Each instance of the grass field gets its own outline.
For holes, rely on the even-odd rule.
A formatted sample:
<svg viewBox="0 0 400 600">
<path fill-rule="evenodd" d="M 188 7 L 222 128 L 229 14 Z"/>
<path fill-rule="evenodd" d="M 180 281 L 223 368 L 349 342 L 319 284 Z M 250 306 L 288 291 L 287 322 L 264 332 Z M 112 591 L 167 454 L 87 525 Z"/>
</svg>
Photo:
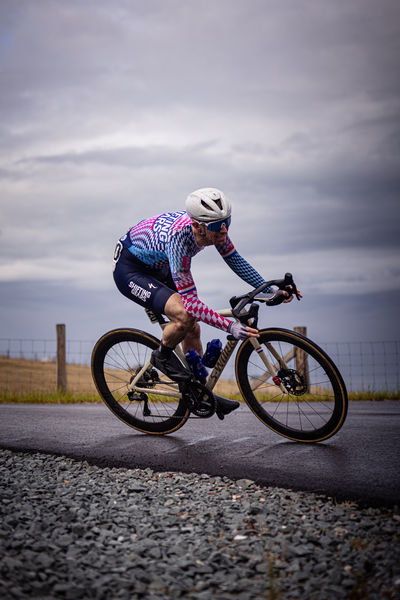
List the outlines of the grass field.
<svg viewBox="0 0 400 600">
<path fill-rule="evenodd" d="M 91 370 L 89 366 L 72 364 L 67 366 L 67 384 L 68 390 L 66 394 L 60 393 L 57 389 L 56 363 L 33 360 L 15 359 L 0 356 L 0 403 L 90 403 L 102 401 L 97 392 L 91 376 Z M 371 400 L 376 401 L 400 399 L 400 390 L 393 392 L 369 390 L 349 393 L 349 400 L 355 401 L 360 400 Z M 235 380 L 220 380 L 214 391 L 221 396 L 241 400 Z"/>
<path fill-rule="evenodd" d="M 90 366 L 72 364 L 67 366 L 67 393 L 63 394 L 57 391 L 56 362 L 44 362 L 32 360 L 12 359 L 0 356 L 0 403 L 14 402 L 27 403 L 31 402 L 38 403 L 49 403 L 98 402 L 102 401 L 98 394 L 92 379 Z M 230 398 L 239 398 L 238 388 L 235 381 L 220 380 L 214 390 L 218 394 Z"/>
</svg>

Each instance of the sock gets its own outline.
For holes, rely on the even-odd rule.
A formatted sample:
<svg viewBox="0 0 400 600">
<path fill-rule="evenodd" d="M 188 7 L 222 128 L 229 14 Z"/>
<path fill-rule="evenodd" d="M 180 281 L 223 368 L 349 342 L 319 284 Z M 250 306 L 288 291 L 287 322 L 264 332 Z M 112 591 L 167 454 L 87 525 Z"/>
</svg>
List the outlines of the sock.
<svg viewBox="0 0 400 600">
<path fill-rule="evenodd" d="M 161 342 L 159 350 L 160 349 L 161 356 L 165 358 L 169 358 L 171 356 L 174 349 L 175 348 L 171 348 L 164 345 L 162 341 Z"/>
</svg>

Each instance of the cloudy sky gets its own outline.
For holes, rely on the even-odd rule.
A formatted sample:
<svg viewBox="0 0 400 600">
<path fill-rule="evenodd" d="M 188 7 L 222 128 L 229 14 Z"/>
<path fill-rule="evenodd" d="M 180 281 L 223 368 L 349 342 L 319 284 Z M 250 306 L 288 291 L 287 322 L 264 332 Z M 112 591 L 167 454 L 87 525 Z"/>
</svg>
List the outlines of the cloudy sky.
<svg viewBox="0 0 400 600">
<path fill-rule="evenodd" d="M 279 0 L 70 0 L 0 1 L 0 319 L 0 338 L 53 339 L 56 323 L 66 323 L 68 339 L 94 340 L 107 330 L 119 326 L 150 327 L 140 309 L 117 292 L 111 276 L 111 260 L 116 241 L 137 220 L 166 211 L 183 209 L 186 196 L 199 187 L 220 187 L 230 198 L 234 208 L 231 236 L 239 252 L 269 280 L 292 271 L 305 299 L 275 308 L 263 309 L 261 325 L 307 326 L 309 336 L 319 342 L 400 340 L 400 225 L 400 93 L 400 6 L 397 0 Z M 225 265 L 211 247 L 194 260 L 193 271 L 201 299 L 216 309 L 225 307 L 230 296 L 248 289 Z M 203 325 L 205 340 L 217 332 Z"/>
</svg>

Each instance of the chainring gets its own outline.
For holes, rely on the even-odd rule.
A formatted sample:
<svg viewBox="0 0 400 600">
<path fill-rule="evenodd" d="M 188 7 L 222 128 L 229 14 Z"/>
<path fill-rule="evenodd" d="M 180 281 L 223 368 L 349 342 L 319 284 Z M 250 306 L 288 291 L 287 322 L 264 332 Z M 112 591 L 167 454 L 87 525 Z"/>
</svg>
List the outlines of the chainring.
<svg viewBox="0 0 400 600">
<path fill-rule="evenodd" d="M 197 381 L 181 382 L 181 388 L 183 397 L 191 413 L 201 418 L 208 418 L 214 415 L 217 409 L 217 402 L 213 393 L 205 386 Z"/>
</svg>

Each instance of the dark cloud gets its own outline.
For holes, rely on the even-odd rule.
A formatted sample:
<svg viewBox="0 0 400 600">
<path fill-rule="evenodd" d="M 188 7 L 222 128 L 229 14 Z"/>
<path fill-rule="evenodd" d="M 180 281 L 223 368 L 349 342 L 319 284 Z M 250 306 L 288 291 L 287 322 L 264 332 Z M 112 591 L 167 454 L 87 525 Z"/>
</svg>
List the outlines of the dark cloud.
<svg viewBox="0 0 400 600">
<path fill-rule="evenodd" d="M 181 208 L 189 191 L 209 185 L 223 189 L 231 198 L 235 210 L 231 234 L 239 250 L 266 276 L 281 276 L 285 270 L 293 270 L 312 294 L 328 294 L 321 303 L 335 311 L 328 295 L 342 289 L 355 298 L 345 308 L 354 312 L 354 335 L 367 313 L 356 310 L 358 302 L 369 289 L 399 290 L 400 190 L 399 61 L 400 5 L 394 0 L 353 0 L 344 4 L 333 0 L 294 2 L 222 0 L 216 3 L 151 0 L 98 0 L 61 2 L 46 0 L 28 3 L 5 0 L 0 4 L 0 97 L 2 116 L 0 125 L 1 247 L 0 280 L 8 289 L 7 319 L 18 329 L 20 311 L 30 310 L 12 300 L 13 294 L 23 297 L 26 282 L 55 301 L 56 295 L 80 299 L 73 309 L 84 315 L 94 292 L 111 293 L 109 265 L 115 241 L 131 224 L 151 214 Z M 196 278 L 215 303 L 224 299 L 213 296 L 207 261 L 199 257 Z M 215 267 L 216 280 L 225 282 L 227 293 L 235 293 L 237 283 L 221 264 Z M 321 324 L 327 312 L 313 299 L 314 318 Z M 339 331 L 333 323 L 330 335 Z"/>
</svg>

